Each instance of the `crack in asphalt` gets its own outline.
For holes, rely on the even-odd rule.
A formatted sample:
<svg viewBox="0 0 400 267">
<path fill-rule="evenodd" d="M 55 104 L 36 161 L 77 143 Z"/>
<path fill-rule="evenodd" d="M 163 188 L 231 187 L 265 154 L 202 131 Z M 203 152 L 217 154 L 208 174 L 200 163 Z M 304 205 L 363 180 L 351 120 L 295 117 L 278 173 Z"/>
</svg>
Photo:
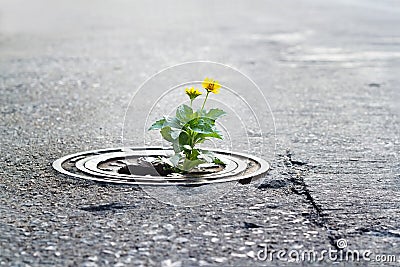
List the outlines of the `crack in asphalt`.
<svg viewBox="0 0 400 267">
<path fill-rule="evenodd" d="M 342 249 L 337 246 L 337 240 L 345 237 L 336 231 L 330 229 L 329 225 L 328 220 L 324 214 L 322 208 L 316 201 L 311 194 L 305 181 L 304 182 L 304 177 L 310 168 L 307 162 L 304 162 L 292 159 L 292 153 L 288 149 L 284 158 L 284 165 L 292 172 L 289 172 L 290 177 L 289 180 L 292 183 L 291 192 L 304 197 L 309 202 L 313 209 L 313 213 L 308 216 L 311 221 L 318 226 L 326 229 L 330 244 L 337 249 L 340 250 Z"/>
</svg>

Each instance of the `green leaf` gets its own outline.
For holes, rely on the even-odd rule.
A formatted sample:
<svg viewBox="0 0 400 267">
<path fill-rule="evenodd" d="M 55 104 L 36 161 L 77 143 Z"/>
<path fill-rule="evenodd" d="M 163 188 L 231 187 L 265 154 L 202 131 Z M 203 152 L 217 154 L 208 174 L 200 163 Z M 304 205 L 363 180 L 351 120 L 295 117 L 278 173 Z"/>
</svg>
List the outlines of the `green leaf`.
<svg viewBox="0 0 400 267">
<path fill-rule="evenodd" d="M 198 134 L 195 141 L 195 144 L 201 144 L 203 143 L 208 139 L 204 138 L 203 139 L 203 134 Z"/>
<path fill-rule="evenodd" d="M 183 104 L 184 105 L 179 106 L 176 111 L 176 117 L 177 119 L 185 124 L 193 118 L 193 112 L 192 108 L 188 106 Z"/>
<path fill-rule="evenodd" d="M 211 157 L 215 157 L 215 153 L 208 150 L 205 150 L 204 149 L 200 150 L 201 155 L 202 154 L 205 154 L 211 156 Z"/>
<path fill-rule="evenodd" d="M 154 123 L 153 124 L 148 130 L 154 130 L 163 128 L 164 125 L 166 121 L 166 119 L 164 118 L 159 120 Z"/>
<path fill-rule="evenodd" d="M 182 169 L 185 171 L 189 171 L 195 167 L 203 163 L 205 163 L 205 161 L 198 159 L 192 161 L 185 158 L 184 163 L 183 161 Z"/>
<path fill-rule="evenodd" d="M 202 109 L 198 109 L 195 113 L 197 116 L 195 117 L 204 117 L 206 113 L 206 110 Z"/>
<path fill-rule="evenodd" d="M 209 134 L 214 132 L 214 131 L 213 127 L 215 122 L 211 119 L 206 118 L 202 117 L 203 118 L 198 118 L 191 120 L 188 124 L 191 129 L 196 132 L 199 133 Z"/>
<path fill-rule="evenodd" d="M 194 144 L 199 144 L 203 143 L 210 138 L 214 138 L 221 139 L 222 141 L 223 137 L 220 133 L 220 132 L 214 129 L 214 132 L 206 134 L 202 133 L 197 134 L 195 138 Z"/>
<path fill-rule="evenodd" d="M 199 154 L 199 151 L 197 149 L 193 149 L 191 153 L 191 158 L 193 159 L 197 159 Z"/>
<path fill-rule="evenodd" d="M 221 165 L 225 166 L 226 164 L 226 163 L 219 159 L 220 158 L 214 157 L 213 163 L 220 165 Z"/>
<path fill-rule="evenodd" d="M 184 124 L 180 122 L 177 118 L 174 117 L 170 118 L 172 117 L 167 117 L 165 122 L 164 125 L 164 126 L 168 126 L 172 128 L 178 129 L 182 129 L 182 128 Z"/>
<path fill-rule="evenodd" d="M 174 141 L 173 144 L 173 148 L 175 153 L 180 153 L 181 151 L 181 147 L 178 140 L 180 139 L 178 139 Z"/>
<path fill-rule="evenodd" d="M 210 155 L 201 153 L 198 157 L 199 158 L 204 160 L 209 163 L 213 162 L 214 158 L 211 156 Z"/>
<path fill-rule="evenodd" d="M 173 165 L 173 167 L 177 167 L 182 157 L 181 154 L 177 153 L 168 159 L 170 160 L 170 161 Z"/>
<path fill-rule="evenodd" d="M 203 125 L 197 125 L 192 128 L 192 130 L 198 133 L 206 134 L 210 134 L 214 132 L 212 128 L 212 126 L 205 124 L 201 124 Z"/>
<path fill-rule="evenodd" d="M 226 164 L 220 159 L 216 156 L 216 154 L 210 151 L 206 150 L 201 150 L 201 156 L 200 154 L 199 158 L 203 158 L 209 162 L 213 162 L 213 163 L 225 166 Z M 210 160 L 212 161 L 209 161 Z"/>
<path fill-rule="evenodd" d="M 172 130 L 171 127 L 167 126 L 163 128 L 162 128 L 160 132 L 161 132 L 162 137 L 166 140 L 170 142 L 174 142 L 177 137 L 179 136 L 179 132 L 177 135 L 176 131 Z"/>
<path fill-rule="evenodd" d="M 188 150 L 192 150 L 192 147 L 188 145 L 183 145 L 184 148 Z"/>
<path fill-rule="evenodd" d="M 219 131 L 214 130 L 214 132 L 207 134 L 202 134 L 202 137 L 206 138 L 208 137 L 220 139 L 222 140 L 223 138 L 221 134 L 220 135 Z"/>
<path fill-rule="evenodd" d="M 171 131 L 171 137 L 175 140 L 178 138 L 181 132 L 181 130 L 173 129 Z"/>
<path fill-rule="evenodd" d="M 182 131 L 179 136 L 179 140 L 178 138 L 180 146 L 183 147 L 185 145 L 189 144 L 189 139 L 190 139 L 189 135 L 185 132 Z"/>
<path fill-rule="evenodd" d="M 226 114 L 226 112 L 220 109 L 210 109 L 209 112 L 207 112 L 204 116 L 211 119 L 215 120 L 220 117 Z"/>
</svg>

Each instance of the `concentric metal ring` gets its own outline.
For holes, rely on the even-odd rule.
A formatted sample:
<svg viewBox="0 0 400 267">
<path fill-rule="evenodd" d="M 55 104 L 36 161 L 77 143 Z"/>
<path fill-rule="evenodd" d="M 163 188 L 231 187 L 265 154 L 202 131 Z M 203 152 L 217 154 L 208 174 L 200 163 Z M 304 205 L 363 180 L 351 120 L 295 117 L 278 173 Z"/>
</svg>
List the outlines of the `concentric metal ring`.
<svg viewBox="0 0 400 267">
<path fill-rule="evenodd" d="M 256 179 L 263 177 L 269 169 L 269 164 L 261 158 L 241 153 L 212 149 L 208 149 L 224 159 L 227 163 L 224 169 L 219 172 L 193 175 L 189 174 L 180 177 L 174 176 L 147 175 L 125 174 L 119 173 L 118 170 L 124 165 L 123 161 L 129 159 L 137 159 L 141 157 L 156 156 L 165 156 L 173 152 L 169 149 L 157 147 L 135 148 L 114 148 L 89 151 L 68 155 L 53 162 L 53 168 L 63 174 L 77 178 L 101 182 L 138 185 L 198 185 Z"/>
</svg>

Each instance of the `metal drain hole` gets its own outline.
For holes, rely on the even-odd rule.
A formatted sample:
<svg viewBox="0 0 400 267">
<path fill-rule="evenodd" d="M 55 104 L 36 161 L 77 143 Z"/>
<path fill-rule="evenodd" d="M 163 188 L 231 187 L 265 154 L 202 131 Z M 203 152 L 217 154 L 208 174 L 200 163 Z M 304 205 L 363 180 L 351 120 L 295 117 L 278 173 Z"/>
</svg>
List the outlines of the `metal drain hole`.
<svg viewBox="0 0 400 267">
<path fill-rule="evenodd" d="M 155 157 L 164 156 L 171 152 L 171 150 L 157 147 L 146 148 L 116 148 L 83 152 L 66 156 L 56 160 L 53 164 L 53 168 L 62 173 L 73 177 L 102 182 L 122 184 L 151 185 L 176 185 L 195 186 L 208 184 L 238 181 L 242 184 L 250 183 L 254 179 L 263 177 L 269 168 L 269 164 L 263 160 L 253 156 L 240 153 L 210 149 L 220 157 L 224 158 L 227 163 L 225 167 L 217 165 L 211 165 L 206 168 L 201 168 L 187 174 L 176 174 L 169 172 L 160 164 L 153 164 L 142 159 L 145 157 Z"/>
<path fill-rule="evenodd" d="M 169 173 L 165 173 L 161 167 L 157 168 L 158 166 L 159 165 L 153 166 L 145 166 L 130 164 L 131 165 L 126 165 L 122 167 L 116 171 L 120 174 L 131 175 L 137 175 L 144 176 L 148 175 L 155 176 L 162 176 L 167 174 Z"/>
</svg>

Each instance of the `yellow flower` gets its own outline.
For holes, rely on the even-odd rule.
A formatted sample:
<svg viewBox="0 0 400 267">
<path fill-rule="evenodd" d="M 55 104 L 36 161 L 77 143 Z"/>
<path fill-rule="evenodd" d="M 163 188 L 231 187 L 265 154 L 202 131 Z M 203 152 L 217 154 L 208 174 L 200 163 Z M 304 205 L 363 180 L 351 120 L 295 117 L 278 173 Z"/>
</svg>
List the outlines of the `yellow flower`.
<svg viewBox="0 0 400 267">
<path fill-rule="evenodd" d="M 195 87 L 190 87 L 192 88 L 187 88 L 186 87 L 185 92 L 189 97 L 192 102 L 196 97 L 197 97 L 202 94 L 199 90 L 194 88 Z"/>
<path fill-rule="evenodd" d="M 211 93 L 218 94 L 219 92 L 219 88 L 220 90 L 221 86 L 218 81 L 207 78 L 204 78 L 206 79 L 202 82 L 202 86 L 209 92 L 213 92 Z"/>
</svg>

